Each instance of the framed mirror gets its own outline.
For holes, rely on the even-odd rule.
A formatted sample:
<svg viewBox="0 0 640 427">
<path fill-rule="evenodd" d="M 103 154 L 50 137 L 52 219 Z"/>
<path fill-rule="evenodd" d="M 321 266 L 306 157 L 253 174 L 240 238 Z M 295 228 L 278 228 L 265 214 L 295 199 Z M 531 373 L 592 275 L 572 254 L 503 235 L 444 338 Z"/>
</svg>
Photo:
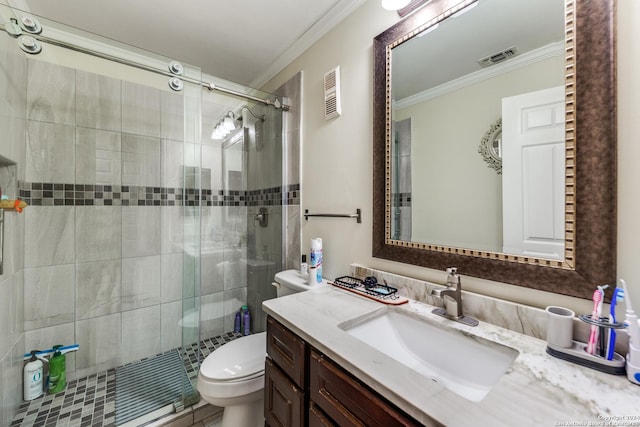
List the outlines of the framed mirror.
<svg viewBox="0 0 640 427">
<path fill-rule="evenodd" d="M 373 197 L 373 257 L 438 269 L 456 265 L 462 274 L 583 298 L 590 298 L 596 285 L 616 282 L 616 130 L 614 0 L 430 0 L 422 8 L 374 38 Z M 478 158 L 478 138 L 500 119 L 501 127 L 499 140 L 503 174 L 497 174 Z M 517 144 L 519 130 L 545 130 L 545 143 L 530 149 L 527 144 Z M 545 12 L 544 19 L 532 19 L 532 14 L 542 9 L 542 2 L 554 10 Z M 527 29 L 522 22 L 537 23 L 543 20 L 548 27 Z M 521 17 L 509 15 L 509 3 L 516 4 Z M 497 138 L 490 137 L 488 148 L 496 147 Z M 465 163 L 467 157 L 474 157 L 475 165 Z M 512 205 L 525 207 L 514 214 Z M 533 189 L 526 185 L 532 182 L 539 186 Z M 479 103 L 475 111 L 466 107 Z M 494 232 L 480 235 L 493 226 Z"/>
</svg>

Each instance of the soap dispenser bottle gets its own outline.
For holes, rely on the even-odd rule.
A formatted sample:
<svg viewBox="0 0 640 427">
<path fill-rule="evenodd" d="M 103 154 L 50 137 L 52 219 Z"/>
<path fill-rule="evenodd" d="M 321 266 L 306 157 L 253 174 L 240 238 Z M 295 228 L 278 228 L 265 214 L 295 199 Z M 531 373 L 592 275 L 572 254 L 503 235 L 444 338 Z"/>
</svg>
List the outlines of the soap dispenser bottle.
<svg viewBox="0 0 640 427">
<path fill-rule="evenodd" d="M 27 401 L 33 400 L 39 397 L 43 394 L 43 362 L 36 357 L 37 350 L 31 350 L 31 357 L 24 367 L 24 400 Z"/>
<path fill-rule="evenodd" d="M 54 353 L 49 362 L 48 394 L 55 394 L 64 390 L 66 386 L 66 356 L 60 351 L 61 345 L 53 345 Z"/>
</svg>

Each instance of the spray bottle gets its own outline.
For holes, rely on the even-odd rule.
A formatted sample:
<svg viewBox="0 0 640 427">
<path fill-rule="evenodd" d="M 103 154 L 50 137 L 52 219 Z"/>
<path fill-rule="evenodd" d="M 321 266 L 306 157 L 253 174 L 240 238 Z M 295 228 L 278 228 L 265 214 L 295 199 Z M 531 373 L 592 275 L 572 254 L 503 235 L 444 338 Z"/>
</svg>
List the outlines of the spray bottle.
<svg viewBox="0 0 640 427">
<path fill-rule="evenodd" d="M 38 349 L 30 351 L 31 357 L 24 367 L 24 400 L 27 401 L 33 400 L 39 397 L 43 394 L 43 362 L 37 358 Z"/>
</svg>

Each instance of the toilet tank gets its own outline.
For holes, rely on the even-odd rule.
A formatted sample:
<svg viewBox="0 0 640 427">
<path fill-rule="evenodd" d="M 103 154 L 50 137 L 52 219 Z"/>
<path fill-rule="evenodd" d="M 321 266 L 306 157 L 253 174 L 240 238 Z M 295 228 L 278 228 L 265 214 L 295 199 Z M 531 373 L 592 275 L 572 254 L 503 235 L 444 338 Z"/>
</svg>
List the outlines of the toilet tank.
<svg viewBox="0 0 640 427">
<path fill-rule="evenodd" d="M 273 284 L 277 289 L 277 297 L 279 297 L 320 287 L 327 284 L 327 280 L 323 279 L 322 283 L 315 283 L 310 285 L 308 282 L 308 275 L 302 275 L 298 270 L 292 269 L 279 272 L 275 275 Z"/>
</svg>

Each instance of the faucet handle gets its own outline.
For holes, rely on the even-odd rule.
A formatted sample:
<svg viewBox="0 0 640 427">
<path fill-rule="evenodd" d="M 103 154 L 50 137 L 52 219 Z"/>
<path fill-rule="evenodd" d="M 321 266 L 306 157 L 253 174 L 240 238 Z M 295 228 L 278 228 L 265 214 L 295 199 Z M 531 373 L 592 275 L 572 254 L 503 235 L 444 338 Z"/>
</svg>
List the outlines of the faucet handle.
<svg viewBox="0 0 640 427">
<path fill-rule="evenodd" d="M 446 271 L 449 275 L 453 275 L 457 274 L 457 268 L 455 267 L 450 267 L 446 269 Z"/>
</svg>

